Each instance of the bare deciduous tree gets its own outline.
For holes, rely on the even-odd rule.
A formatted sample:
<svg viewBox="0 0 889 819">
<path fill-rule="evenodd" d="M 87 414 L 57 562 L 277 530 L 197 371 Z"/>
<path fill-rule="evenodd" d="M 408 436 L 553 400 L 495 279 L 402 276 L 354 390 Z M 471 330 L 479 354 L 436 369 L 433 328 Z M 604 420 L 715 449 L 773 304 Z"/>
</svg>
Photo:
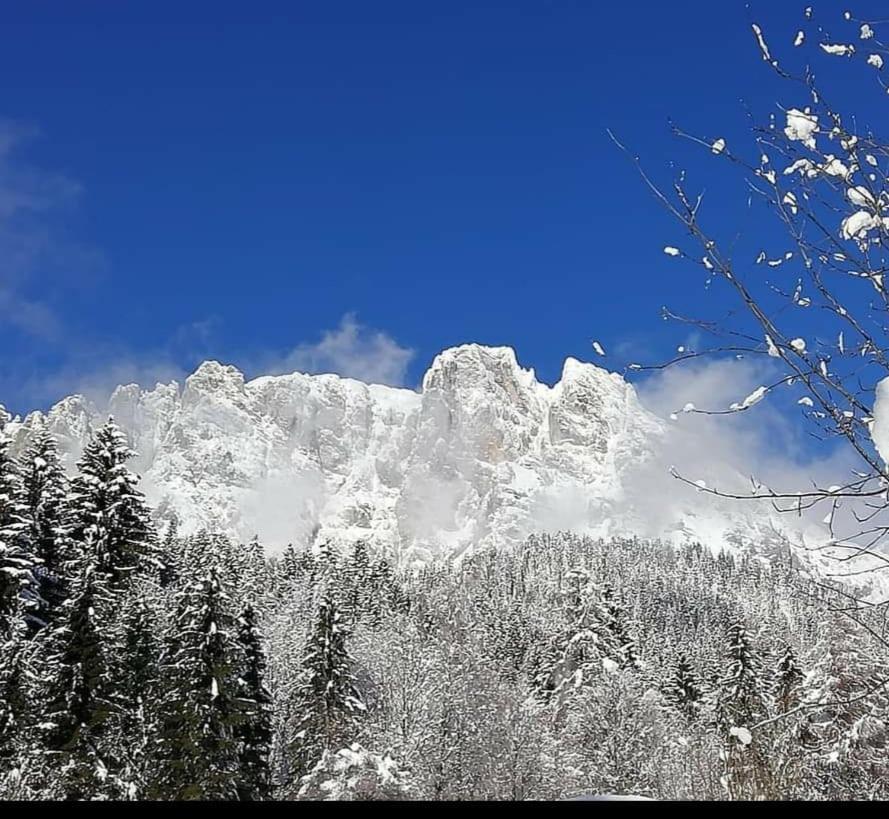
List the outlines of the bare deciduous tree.
<svg viewBox="0 0 889 819">
<path fill-rule="evenodd" d="M 673 125 L 673 133 L 740 171 L 750 208 L 762 203 L 780 229 L 767 228 L 764 235 L 780 234 L 783 242 L 744 257 L 736 236 L 720 236 L 708 224 L 703 194 L 695 193 L 686 172 L 678 173 L 670 186 L 660 186 L 625 145 L 612 135 L 616 144 L 630 157 L 648 188 L 685 230 L 686 240 L 663 249 L 668 256 L 688 260 L 703 269 L 707 283 L 729 292 L 734 307 L 726 317 L 688 317 L 664 308 L 664 318 L 690 326 L 711 343 L 700 349 L 682 348 L 672 360 L 654 365 L 630 364 L 629 370 L 663 369 L 706 356 L 762 357 L 772 363 L 773 378 L 727 408 L 688 407 L 684 411 L 717 415 L 747 412 L 764 399 L 792 395 L 811 435 L 824 442 L 839 441 L 855 455 L 857 465 L 839 485 L 770 486 L 753 479 L 749 492 L 739 494 L 705 486 L 676 471 L 675 476 L 704 492 L 736 498 L 769 499 L 779 511 L 799 514 L 821 506 L 830 535 L 825 545 L 852 575 L 889 567 L 885 546 L 889 537 L 889 380 L 889 216 L 889 143 L 854 116 L 830 100 L 815 77 L 814 67 L 831 69 L 840 60 L 858 65 L 843 66 L 852 82 L 870 85 L 881 96 L 875 110 L 882 111 L 888 87 L 880 75 L 889 50 L 879 36 L 879 24 L 842 15 L 843 37 L 837 40 L 815 22 L 807 9 L 799 32 L 786 36 L 787 50 L 803 66 L 797 70 L 784 67 L 758 24 L 751 25 L 757 48 L 793 103 L 770 112 L 763 122 L 750 115 L 751 135 L 745 146 L 735 146 L 715 135 L 697 135 Z"/>
</svg>

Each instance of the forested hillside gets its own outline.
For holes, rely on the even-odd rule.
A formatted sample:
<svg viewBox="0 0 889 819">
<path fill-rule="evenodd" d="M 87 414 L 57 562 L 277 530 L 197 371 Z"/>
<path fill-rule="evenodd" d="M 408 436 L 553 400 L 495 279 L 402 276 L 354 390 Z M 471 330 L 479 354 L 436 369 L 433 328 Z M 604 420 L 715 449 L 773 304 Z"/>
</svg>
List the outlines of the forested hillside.
<svg viewBox="0 0 889 819">
<path fill-rule="evenodd" d="M 588 792 L 635 793 L 661 798 L 881 798 L 886 792 L 889 703 L 883 688 L 887 665 L 876 638 L 882 625 L 865 612 L 843 612 L 844 597 L 800 576 L 788 562 L 770 564 L 751 554 L 713 554 L 704 543 L 680 548 L 636 539 L 602 541 L 565 535 L 533 537 L 515 549 L 483 552 L 458 562 L 401 567 L 359 544 L 339 551 L 333 543 L 313 553 L 293 547 L 269 556 L 260 542 L 234 543 L 211 532 L 180 538 L 173 528 L 158 534 L 127 462 L 131 454 L 121 433 L 109 420 L 85 449 L 76 478 L 65 478 L 50 434 L 37 434 L 23 457 L 14 461 L 5 438 L 0 443 L 0 795 L 7 799 L 542 799 Z"/>
</svg>

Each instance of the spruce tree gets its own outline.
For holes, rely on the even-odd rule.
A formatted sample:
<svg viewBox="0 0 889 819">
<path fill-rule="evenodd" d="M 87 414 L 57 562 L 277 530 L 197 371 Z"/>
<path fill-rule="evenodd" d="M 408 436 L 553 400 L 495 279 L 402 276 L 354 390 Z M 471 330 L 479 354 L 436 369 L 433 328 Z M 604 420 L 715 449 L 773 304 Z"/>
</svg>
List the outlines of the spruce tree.
<svg viewBox="0 0 889 819">
<path fill-rule="evenodd" d="M 301 777 L 318 761 L 325 750 L 336 750 L 352 740 L 357 718 L 366 708 L 352 670 L 352 661 L 347 649 L 347 632 L 342 622 L 338 606 L 328 593 L 321 600 L 310 637 L 307 642 L 299 676 L 289 702 L 289 728 L 287 742 L 292 765 L 291 783 L 294 788 Z"/>
<path fill-rule="evenodd" d="M 22 484 L 17 464 L 11 455 L 11 441 L 5 429 L 9 416 L 0 404 L 0 639 L 9 636 L 14 627 L 14 617 L 31 614 L 36 607 L 36 584 L 34 576 L 36 561 L 27 536 L 27 511 L 24 501 Z"/>
<path fill-rule="evenodd" d="M 248 602 L 238 620 L 238 639 L 241 661 L 241 672 L 238 679 L 238 697 L 242 714 L 236 730 L 239 758 L 239 773 L 237 787 L 239 801 L 256 801 L 268 799 L 271 791 L 270 770 L 270 757 L 272 738 L 271 696 L 266 686 L 266 658 L 261 635 L 258 626 L 256 609 Z"/>
<path fill-rule="evenodd" d="M 744 726 L 756 721 L 765 713 L 765 706 L 762 675 L 762 661 L 759 653 L 753 644 L 750 634 L 743 622 L 736 620 L 731 624 L 728 633 L 727 667 L 719 682 L 717 706 L 717 716 L 727 728 L 734 726 Z"/>
<path fill-rule="evenodd" d="M 33 689 L 32 646 L 28 641 L 24 618 L 13 619 L 13 625 L 7 638 L 0 642 L 0 773 L 13 767 L 18 756 L 26 748 L 26 731 L 34 716 L 34 707 L 29 695 Z"/>
<path fill-rule="evenodd" d="M 238 732 L 242 711 L 238 701 L 236 624 L 229 610 L 229 601 L 216 570 L 212 568 L 207 576 L 186 586 L 179 596 L 177 611 L 162 662 L 162 674 L 168 685 L 162 704 L 157 747 L 158 768 L 156 778 L 149 792 L 153 798 L 184 800 L 231 800 L 236 798 L 239 775 Z"/>
<path fill-rule="evenodd" d="M 112 590 L 120 590 L 126 587 L 134 575 L 157 569 L 156 539 L 142 493 L 137 488 L 138 479 L 125 465 L 134 454 L 127 444 L 122 432 L 110 417 L 86 446 L 78 466 L 80 474 L 73 480 L 70 507 L 73 538 L 82 546 L 89 538 L 97 552 L 97 570 L 107 574 Z"/>
<path fill-rule="evenodd" d="M 664 691 L 666 699 L 677 711 L 688 719 L 694 718 L 699 712 L 703 695 L 700 681 L 690 662 L 685 654 L 680 654 Z"/>
<path fill-rule="evenodd" d="M 35 570 L 38 586 L 39 608 L 34 616 L 39 626 L 44 626 L 51 622 L 65 597 L 70 556 L 65 525 L 66 511 L 67 481 L 59 461 L 56 441 L 43 423 L 36 429 L 22 460 L 22 484 L 28 542 L 39 562 Z"/>
<path fill-rule="evenodd" d="M 564 576 L 563 605 L 564 625 L 538 665 L 535 683 L 545 696 L 556 694 L 562 695 L 588 684 L 606 668 L 618 668 L 624 659 L 619 641 L 612 628 L 613 617 L 606 604 L 601 591 L 591 580 L 588 573 L 582 569 L 571 569 Z"/>
<path fill-rule="evenodd" d="M 774 698 L 776 707 L 780 713 L 787 713 L 797 706 L 801 702 L 804 674 L 800 668 L 793 648 L 788 644 L 780 655 L 775 671 Z"/>
<path fill-rule="evenodd" d="M 625 668 L 638 668 L 640 664 L 635 640 L 630 632 L 629 623 L 629 618 L 622 603 L 613 589 L 609 584 L 604 584 L 602 591 L 602 597 L 608 616 L 607 624 L 617 641 L 620 660 L 620 665 Z"/>
<path fill-rule="evenodd" d="M 117 658 L 116 677 L 117 683 L 116 698 L 119 708 L 119 720 L 121 741 L 126 750 L 127 770 L 124 775 L 136 793 L 140 792 L 145 783 L 151 737 L 156 728 L 156 710 L 160 682 L 158 676 L 161 648 L 157 617 L 143 594 L 132 596 L 127 602 L 122 617 L 121 655 Z"/>
<path fill-rule="evenodd" d="M 57 790 L 64 799 L 91 799 L 112 794 L 113 775 L 116 771 L 113 743 L 105 742 L 113 709 L 114 683 L 108 656 L 119 647 L 110 639 L 103 615 L 111 604 L 106 575 L 85 561 L 74 582 L 70 598 L 66 602 L 59 623 L 48 640 L 44 672 L 46 679 L 41 698 L 43 744 L 54 767 Z"/>
<path fill-rule="evenodd" d="M 767 714 L 762 677 L 762 660 L 743 622 L 736 619 L 729 627 L 728 636 L 727 667 L 718 684 L 716 707 L 716 717 L 724 745 L 722 757 L 724 769 L 721 782 L 732 799 L 761 798 L 769 792 L 772 777 L 767 752 L 762 746 L 761 738 L 750 729 Z"/>
<path fill-rule="evenodd" d="M 158 582 L 162 588 L 167 588 L 178 581 L 180 574 L 180 562 L 179 557 L 183 547 L 178 537 L 178 521 L 174 518 L 169 523 L 162 542 L 158 548 Z"/>
<path fill-rule="evenodd" d="M 369 590 L 371 579 L 371 567 L 369 551 L 366 542 L 358 540 L 354 545 L 351 556 L 344 572 L 346 584 L 345 595 L 345 609 L 350 623 L 355 624 L 368 614 Z"/>
</svg>

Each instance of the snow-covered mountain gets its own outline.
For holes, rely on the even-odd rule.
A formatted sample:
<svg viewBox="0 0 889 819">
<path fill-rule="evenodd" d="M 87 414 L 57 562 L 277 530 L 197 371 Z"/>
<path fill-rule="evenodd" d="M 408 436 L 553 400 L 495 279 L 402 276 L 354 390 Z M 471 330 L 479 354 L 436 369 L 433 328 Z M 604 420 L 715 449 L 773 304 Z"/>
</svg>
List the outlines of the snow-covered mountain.
<svg viewBox="0 0 889 819">
<path fill-rule="evenodd" d="M 747 544 L 769 551 L 787 535 L 798 541 L 803 535 L 760 507 L 723 503 L 670 479 L 661 455 L 671 428 L 641 406 L 634 389 L 621 376 L 569 357 L 559 382 L 549 387 L 519 365 L 512 349 L 465 345 L 441 352 L 425 375 L 420 392 L 367 384 L 333 375 L 290 374 L 246 380 L 236 368 L 206 361 L 181 386 L 174 382 L 145 391 L 134 385 L 118 387 L 110 401 L 110 412 L 130 436 L 144 490 L 162 518 L 178 517 L 182 532 L 207 527 L 245 540 L 254 536 L 273 546 L 362 539 L 404 560 L 461 554 L 476 547 L 514 543 L 531 532 L 562 529 L 599 534 L 633 534 L 679 540 L 698 537 L 713 546 Z M 58 438 L 68 466 L 72 468 L 93 429 L 105 420 L 107 412 L 76 395 L 54 405 L 45 418 Z M 41 415 L 36 412 L 14 426 L 19 447 Z"/>
</svg>

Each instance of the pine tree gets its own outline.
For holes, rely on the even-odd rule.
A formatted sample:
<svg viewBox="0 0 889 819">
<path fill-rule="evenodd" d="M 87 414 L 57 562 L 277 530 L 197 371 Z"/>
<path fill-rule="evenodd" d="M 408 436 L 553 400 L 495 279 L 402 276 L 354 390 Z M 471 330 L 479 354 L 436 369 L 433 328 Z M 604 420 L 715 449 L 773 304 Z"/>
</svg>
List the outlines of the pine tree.
<svg viewBox="0 0 889 819">
<path fill-rule="evenodd" d="M 43 715 L 40 727 L 44 744 L 55 767 L 55 787 L 64 799 L 92 799 L 111 792 L 115 767 L 112 748 L 105 741 L 113 708 L 113 679 L 108 658 L 116 648 L 109 640 L 102 616 L 111 603 L 106 576 L 86 562 L 75 580 L 70 598 L 66 601 L 60 621 L 49 639 L 45 666 L 46 686 L 41 695 Z"/>
<path fill-rule="evenodd" d="M 269 577 L 267 573 L 267 565 L 263 546 L 255 536 L 251 541 L 233 548 L 233 553 L 237 555 L 239 563 L 238 572 L 240 579 L 237 585 L 239 600 L 244 601 L 260 601 L 268 593 L 269 583 Z"/>
<path fill-rule="evenodd" d="M 371 576 L 371 563 L 367 544 L 360 540 L 355 543 L 348 563 L 344 568 L 344 573 L 345 588 L 343 592 L 344 606 L 344 614 L 348 620 L 353 625 L 367 616 L 369 612 Z"/>
<path fill-rule="evenodd" d="M 788 644 L 780 656 L 776 668 L 774 690 L 774 701 L 779 713 L 787 713 L 797 706 L 801 700 L 804 675 L 798 664 L 797 659 L 792 647 Z"/>
<path fill-rule="evenodd" d="M 176 558 L 182 549 L 182 545 L 178 538 L 178 521 L 174 518 L 169 523 L 162 542 L 158 550 L 158 582 L 162 588 L 167 588 L 178 581 L 180 573 L 180 561 Z"/>
<path fill-rule="evenodd" d="M 162 673 L 169 686 L 163 699 L 157 744 L 158 772 L 149 793 L 154 798 L 185 800 L 230 800 L 236 798 L 239 767 L 237 731 L 242 713 L 238 700 L 236 625 L 229 609 L 229 601 L 215 568 L 207 576 L 190 584 L 180 593 L 176 615 L 162 662 Z"/>
<path fill-rule="evenodd" d="M 289 730 L 287 739 L 292 765 L 291 783 L 294 788 L 301 777 L 318 761 L 325 750 L 335 750 L 351 741 L 357 717 L 366 709 L 352 670 L 352 661 L 347 649 L 347 634 L 337 605 L 328 593 L 322 597 L 301 665 L 302 669 L 289 703 Z"/>
<path fill-rule="evenodd" d="M 159 627 L 155 613 L 143 595 L 132 595 L 127 602 L 122 618 L 121 654 L 118 659 L 115 676 L 117 684 L 115 695 L 119 711 L 119 735 L 124 757 L 121 773 L 129 796 L 136 799 L 142 795 L 150 779 L 152 740 L 157 728 L 156 708 L 160 690 L 158 674 L 161 652 L 161 643 L 158 632 Z"/>
<path fill-rule="evenodd" d="M 620 660 L 620 665 L 625 668 L 638 668 L 640 664 L 635 640 L 630 632 L 628 624 L 629 618 L 621 602 L 610 585 L 604 584 L 602 591 L 602 598 L 608 614 L 607 624 L 617 641 Z"/>
<path fill-rule="evenodd" d="M 765 702 L 762 677 L 762 661 L 743 622 L 735 620 L 729 628 L 727 658 L 728 666 L 719 683 L 717 707 L 717 716 L 726 728 L 749 725 L 765 714 Z"/>
<path fill-rule="evenodd" d="M 239 703 L 242 710 L 241 722 L 236 729 L 236 735 L 239 745 L 239 774 L 237 788 L 239 801 L 256 801 L 268 799 L 271 792 L 270 769 L 270 757 L 272 738 L 271 696 L 266 686 L 266 657 L 257 622 L 257 614 L 254 605 L 247 603 L 238 621 L 238 642 L 240 649 L 242 669 L 239 679 Z"/>
<path fill-rule="evenodd" d="M 36 607 L 36 584 L 34 576 L 36 560 L 27 537 L 27 511 L 23 497 L 23 490 L 17 464 L 11 456 L 11 441 L 4 429 L 9 417 L 0 404 L 0 640 L 14 629 L 13 618 L 20 615 L 28 616 Z M 25 607 L 21 605 L 23 600 L 27 601 Z"/>
<path fill-rule="evenodd" d="M 672 675 L 665 688 L 665 696 L 668 702 L 680 713 L 687 718 L 691 719 L 698 715 L 703 697 L 701 683 L 690 662 L 685 654 L 679 654 Z"/>
<path fill-rule="evenodd" d="M 751 799 L 767 797 L 771 786 L 771 772 L 766 750 L 757 735 L 755 743 L 751 727 L 767 715 L 762 676 L 762 661 L 743 622 L 736 620 L 731 624 L 728 634 L 727 668 L 719 682 L 716 705 L 716 718 L 724 743 L 723 757 L 724 769 L 722 779 L 723 785 L 732 799 Z"/>
<path fill-rule="evenodd" d="M 29 694 L 33 689 L 33 675 L 31 659 L 31 646 L 28 641 L 24 618 L 14 618 L 10 634 L 0 645 L 0 772 L 12 766 L 17 756 L 26 746 L 26 731 L 34 716 L 33 703 L 29 702 Z"/>
<path fill-rule="evenodd" d="M 382 755 L 369 752 L 356 742 L 348 747 L 335 752 L 325 751 L 319 761 L 302 780 L 298 796 L 299 800 L 314 801 L 402 801 L 416 798 L 416 792 L 409 772 L 388 754 Z"/>
<path fill-rule="evenodd" d="M 39 562 L 35 570 L 38 586 L 39 608 L 34 616 L 39 626 L 43 627 L 52 621 L 66 595 L 68 563 L 71 557 L 68 547 L 68 539 L 65 527 L 67 482 L 59 460 L 56 442 L 44 424 L 36 428 L 30 444 L 22 460 L 22 482 L 28 542 Z"/>
<path fill-rule="evenodd" d="M 108 576 L 112 590 L 124 589 L 136 573 L 153 571 L 157 568 L 156 539 L 143 496 L 137 488 L 137 478 L 125 465 L 134 454 L 127 444 L 122 432 L 110 418 L 86 446 L 78 466 L 80 474 L 72 481 L 70 512 L 72 519 L 72 536 L 82 547 L 89 539 L 97 552 L 97 569 Z"/>
<path fill-rule="evenodd" d="M 572 569 L 565 574 L 563 596 L 564 625 L 539 665 L 536 681 L 539 689 L 546 696 L 557 694 L 563 696 L 572 690 L 588 684 L 606 668 L 618 668 L 625 657 L 618 639 L 611 626 L 613 619 L 600 590 L 590 579 L 588 572 L 581 569 Z"/>
</svg>

